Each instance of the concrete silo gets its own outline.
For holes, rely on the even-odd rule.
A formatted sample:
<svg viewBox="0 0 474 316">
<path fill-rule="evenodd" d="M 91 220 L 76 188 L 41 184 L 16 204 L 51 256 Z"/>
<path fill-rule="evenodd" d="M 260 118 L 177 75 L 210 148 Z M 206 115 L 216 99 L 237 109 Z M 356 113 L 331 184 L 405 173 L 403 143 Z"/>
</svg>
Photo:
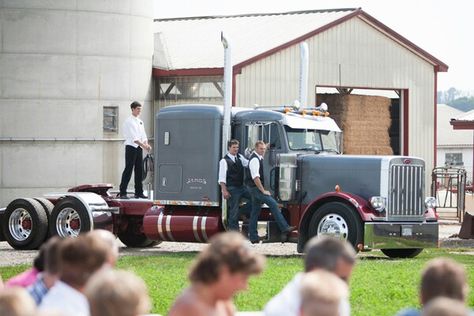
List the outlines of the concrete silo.
<svg viewBox="0 0 474 316">
<path fill-rule="evenodd" d="M 137 100 L 145 104 L 142 114 L 148 135 L 152 135 L 151 86 L 151 77 L 153 46 L 153 5 L 151 0 L 36 0 L 0 0 L 0 206 L 4 206 L 15 197 L 37 195 L 85 183 L 109 182 L 118 185 L 123 165 L 123 150 L 121 128 L 122 122 L 130 113 L 129 103 L 133 100 Z"/>
</svg>

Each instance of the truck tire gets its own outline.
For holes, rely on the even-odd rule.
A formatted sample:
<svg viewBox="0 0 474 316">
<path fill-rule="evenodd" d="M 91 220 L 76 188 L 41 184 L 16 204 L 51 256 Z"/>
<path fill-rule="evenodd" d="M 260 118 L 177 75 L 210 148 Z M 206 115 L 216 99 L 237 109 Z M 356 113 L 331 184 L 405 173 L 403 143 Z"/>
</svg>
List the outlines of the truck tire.
<svg viewBox="0 0 474 316">
<path fill-rule="evenodd" d="M 422 252 L 423 248 L 412 248 L 408 249 L 381 249 L 382 253 L 391 258 L 413 258 L 415 257 Z"/>
<path fill-rule="evenodd" d="M 330 202 L 320 206 L 312 216 L 310 223 L 308 232 L 309 238 L 319 235 L 328 235 L 345 240 L 351 243 L 355 250 L 358 251 L 358 244 L 362 243 L 363 235 L 363 231 L 362 224 L 355 210 L 346 204 L 339 202 Z"/>
<path fill-rule="evenodd" d="M 120 231 L 117 235 L 121 242 L 128 247 L 135 248 L 141 248 L 152 247 L 162 242 L 159 241 L 155 241 L 148 238 L 141 230 L 142 220 L 138 220 L 130 219 L 128 224 L 126 230 Z"/>
<path fill-rule="evenodd" d="M 46 212 L 39 202 L 33 199 L 27 198 L 20 198 L 11 202 L 7 207 L 4 214 L 2 223 L 2 229 L 6 240 L 14 249 L 21 250 L 29 250 L 36 249 L 43 243 L 46 238 L 48 227 L 48 221 Z"/>
<path fill-rule="evenodd" d="M 48 219 L 48 221 L 51 214 L 54 207 L 54 204 L 47 199 L 45 198 L 37 197 L 33 199 L 35 200 L 41 204 L 41 205 L 45 211 Z"/>
<path fill-rule="evenodd" d="M 73 197 L 65 197 L 58 202 L 54 207 L 51 214 L 49 224 L 49 232 L 51 236 L 58 236 L 62 238 L 71 237 L 76 237 L 81 233 L 87 232 L 91 230 L 91 219 L 88 211 L 84 205 L 80 201 Z"/>
</svg>

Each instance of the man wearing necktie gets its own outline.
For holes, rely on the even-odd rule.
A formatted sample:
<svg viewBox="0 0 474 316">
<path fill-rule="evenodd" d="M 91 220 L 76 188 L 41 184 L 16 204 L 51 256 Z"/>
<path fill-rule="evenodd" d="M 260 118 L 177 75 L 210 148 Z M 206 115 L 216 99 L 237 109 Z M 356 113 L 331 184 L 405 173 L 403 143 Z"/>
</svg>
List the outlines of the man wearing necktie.
<svg viewBox="0 0 474 316">
<path fill-rule="evenodd" d="M 238 153 L 239 149 L 239 140 L 233 139 L 228 142 L 228 153 L 220 160 L 219 167 L 219 175 L 218 182 L 221 188 L 222 195 L 228 202 L 228 226 L 229 230 L 239 230 L 239 226 L 238 222 L 240 213 L 239 212 L 240 200 L 243 199 L 250 201 L 250 196 L 244 184 L 244 167 L 248 167 L 248 160 Z M 250 202 L 246 204 L 250 206 Z"/>
</svg>

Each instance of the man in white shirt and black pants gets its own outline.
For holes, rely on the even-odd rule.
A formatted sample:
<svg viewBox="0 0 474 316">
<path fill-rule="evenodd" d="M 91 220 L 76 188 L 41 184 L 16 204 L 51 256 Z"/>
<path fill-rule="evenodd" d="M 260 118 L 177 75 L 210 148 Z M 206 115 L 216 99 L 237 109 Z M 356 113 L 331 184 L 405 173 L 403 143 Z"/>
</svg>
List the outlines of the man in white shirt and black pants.
<svg viewBox="0 0 474 316">
<path fill-rule="evenodd" d="M 248 167 L 248 160 L 238 153 L 239 149 L 239 140 L 233 139 L 227 143 L 228 153 L 220 160 L 219 167 L 219 175 L 218 182 L 221 188 L 222 196 L 228 200 L 228 226 L 229 230 L 239 230 L 239 226 L 238 222 L 240 213 L 239 211 L 240 201 L 242 199 L 248 200 L 247 206 L 251 206 L 250 201 L 250 196 L 244 184 L 244 167 Z M 244 209 L 241 213 L 245 213 Z"/>
<path fill-rule="evenodd" d="M 258 220 L 261 210 L 261 206 L 264 202 L 268 206 L 281 232 L 281 242 L 287 241 L 289 235 L 292 231 L 296 230 L 296 226 L 289 226 L 282 214 L 275 199 L 272 197 L 270 192 L 264 188 L 264 180 L 263 161 L 266 150 L 266 144 L 262 141 L 257 141 L 255 144 L 255 150 L 249 158 L 249 163 L 248 174 L 246 178 L 246 182 L 252 201 L 252 209 L 249 224 L 249 238 L 252 243 L 258 243 L 259 239 L 257 229 Z"/>
<path fill-rule="evenodd" d="M 127 192 L 128 183 L 129 183 L 133 169 L 134 169 L 135 194 L 135 198 L 147 198 L 143 193 L 143 187 L 142 183 L 143 179 L 143 153 L 142 149 L 149 151 L 151 151 L 151 147 L 148 143 L 148 141 L 142 120 L 138 118 L 141 112 L 142 106 L 139 102 L 135 101 L 129 106 L 131 107 L 132 115 L 126 119 L 123 125 L 123 132 L 125 140 L 125 168 L 122 175 L 120 186 L 120 198 L 124 199 L 128 199 Z"/>
</svg>

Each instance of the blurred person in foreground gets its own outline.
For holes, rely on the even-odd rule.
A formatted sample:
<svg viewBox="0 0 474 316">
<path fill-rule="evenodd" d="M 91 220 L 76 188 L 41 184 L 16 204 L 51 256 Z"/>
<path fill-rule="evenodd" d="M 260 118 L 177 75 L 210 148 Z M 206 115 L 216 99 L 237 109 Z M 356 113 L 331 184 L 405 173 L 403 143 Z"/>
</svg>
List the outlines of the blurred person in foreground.
<svg viewBox="0 0 474 316">
<path fill-rule="evenodd" d="M 205 250 L 199 254 L 190 270 L 189 277 L 191 284 L 176 300 L 169 313 L 170 316 L 206 316 L 210 315 L 217 316 L 227 316 L 234 315 L 235 311 L 235 307 L 232 300 L 234 296 L 237 292 L 248 289 L 248 280 L 251 275 L 255 275 L 261 273 L 263 269 L 265 258 L 261 255 L 256 253 L 251 249 L 243 236 L 236 232 L 228 232 L 214 236 Z"/>
<path fill-rule="evenodd" d="M 26 289 L 32 297 L 36 304 L 39 305 L 47 293 L 54 285 L 59 278 L 59 253 L 60 245 L 62 240 L 57 236 L 53 236 L 45 243 L 41 247 L 41 249 L 44 253 L 44 269 L 37 277 L 36 281 L 31 285 Z"/>
<path fill-rule="evenodd" d="M 467 275 L 463 266 L 451 259 L 445 258 L 437 258 L 429 261 L 424 269 L 422 273 L 419 296 L 421 305 L 424 306 L 434 299 L 439 297 L 443 297 L 457 300 L 465 304 L 468 295 L 469 287 L 467 280 Z M 396 316 L 417 316 L 421 315 L 421 311 L 416 309 L 406 309 L 399 312 Z"/>
<path fill-rule="evenodd" d="M 302 280 L 305 274 L 314 271 L 324 270 L 333 273 L 348 284 L 356 259 L 356 254 L 353 248 L 347 241 L 328 236 L 316 236 L 309 240 L 305 247 L 305 254 L 304 259 L 305 273 L 299 273 L 284 287 L 282 291 L 272 298 L 267 304 L 264 309 L 265 316 L 289 316 L 298 315 L 301 302 L 301 297 L 300 293 Z M 350 305 L 348 297 L 341 300 L 339 307 L 341 316 L 350 315 Z"/>
<path fill-rule="evenodd" d="M 36 316 L 36 306 L 34 302 L 27 292 L 24 288 L 17 287 L 7 288 L 0 291 L 0 316 Z"/>
<path fill-rule="evenodd" d="M 466 307 L 463 302 L 457 300 L 444 297 L 439 297 L 432 300 L 426 305 L 421 314 L 421 316 L 469 316 L 470 314 L 469 310 Z"/>
<path fill-rule="evenodd" d="M 89 316 L 90 314 L 88 301 L 83 293 L 86 284 L 94 273 L 103 267 L 107 261 L 108 248 L 107 244 L 98 238 L 91 238 L 86 235 L 81 235 L 76 238 L 68 238 L 61 241 L 61 246 L 59 250 L 59 279 L 55 284 L 48 292 L 39 306 L 40 311 L 45 312 L 57 312 L 65 315 L 84 316 Z"/>
<path fill-rule="evenodd" d="M 85 290 L 85 294 L 90 304 L 91 316 L 136 316 L 150 312 L 150 301 L 145 283 L 138 277 L 132 273 L 125 271 L 103 270 L 93 276 L 86 286 Z"/>
<path fill-rule="evenodd" d="M 348 300 L 348 285 L 334 274 L 330 272 L 322 270 L 316 270 L 307 273 L 303 276 L 301 284 L 301 289 L 300 293 L 301 297 L 300 316 L 340 316 L 340 302 L 343 300 Z"/>
<path fill-rule="evenodd" d="M 117 241 L 116 236 L 108 230 L 100 229 L 94 229 L 96 230 L 89 231 L 86 235 L 86 237 L 94 239 L 99 239 L 103 241 L 107 246 L 107 258 L 106 263 L 111 267 L 115 267 L 118 260 L 119 254 L 119 245 Z"/>
</svg>

